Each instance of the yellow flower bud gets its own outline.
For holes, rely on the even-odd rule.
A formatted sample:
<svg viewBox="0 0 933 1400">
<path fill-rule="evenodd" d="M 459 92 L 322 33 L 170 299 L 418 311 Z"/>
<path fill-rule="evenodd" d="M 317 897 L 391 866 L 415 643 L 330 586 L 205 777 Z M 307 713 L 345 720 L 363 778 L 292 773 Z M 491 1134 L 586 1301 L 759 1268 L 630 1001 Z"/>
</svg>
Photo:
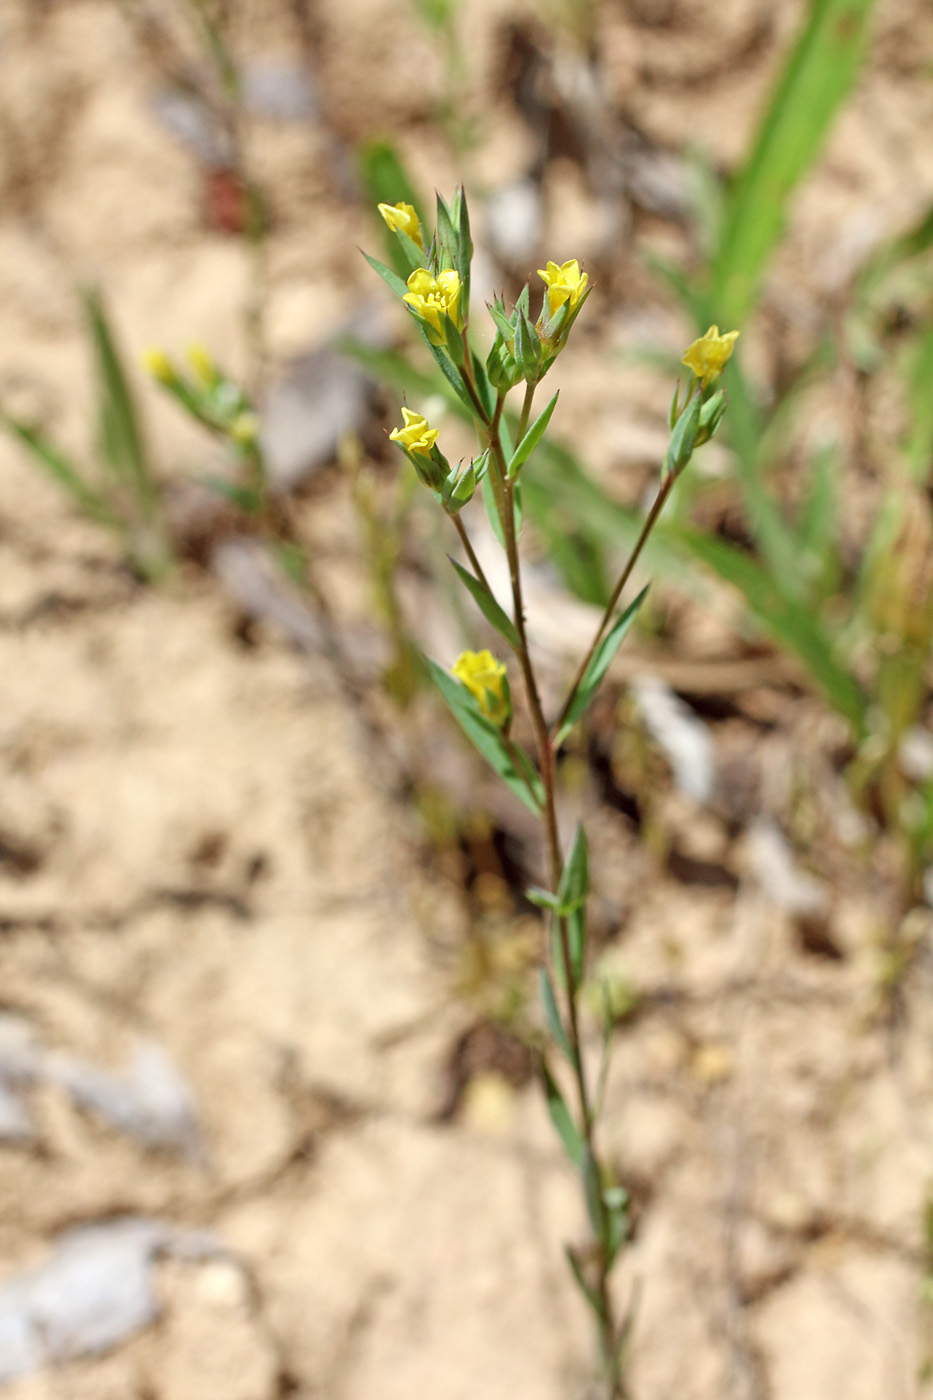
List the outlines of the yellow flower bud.
<svg viewBox="0 0 933 1400">
<path fill-rule="evenodd" d="M 575 259 L 558 266 L 554 261 L 549 261 L 545 270 L 538 270 L 538 275 L 545 281 L 551 316 L 554 316 L 562 305 L 569 300 L 571 313 L 575 310 L 586 288 L 589 274 L 581 273 L 579 262 Z"/>
<path fill-rule="evenodd" d="M 421 415 L 403 407 L 404 428 L 392 430 L 389 436 L 391 440 L 399 442 L 408 452 L 429 455 L 438 435 L 438 430 L 430 427 L 426 419 Z"/>
<path fill-rule="evenodd" d="M 169 384 L 175 381 L 177 377 L 175 368 L 167 354 L 161 348 L 153 347 L 146 350 L 142 356 L 142 364 L 147 372 L 160 383 Z"/>
<path fill-rule="evenodd" d="M 452 673 L 475 697 L 483 714 L 498 725 L 508 720 L 510 710 L 505 664 L 498 661 L 487 648 L 477 653 L 470 651 L 463 652 L 452 667 Z"/>
<path fill-rule="evenodd" d="M 733 331 L 720 335 L 717 325 L 712 325 L 703 337 L 693 342 L 683 356 L 681 362 L 691 369 L 704 388 L 718 377 L 733 353 L 734 343 L 741 332 Z"/>
<path fill-rule="evenodd" d="M 417 214 L 413 206 L 402 201 L 393 206 L 383 203 L 378 204 L 378 211 L 390 229 L 394 231 L 398 230 L 404 233 L 415 242 L 419 248 L 424 249 L 421 227 Z"/>
<path fill-rule="evenodd" d="M 460 279 L 458 273 L 452 269 L 441 271 L 436 278 L 425 267 L 413 271 L 407 282 L 409 290 L 403 298 L 430 329 L 429 333 L 433 342 L 438 345 L 444 345 L 446 341 L 442 320 L 443 315 L 449 317 L 459 330 L 463 328 L 459 317 Z"/>
</svg>

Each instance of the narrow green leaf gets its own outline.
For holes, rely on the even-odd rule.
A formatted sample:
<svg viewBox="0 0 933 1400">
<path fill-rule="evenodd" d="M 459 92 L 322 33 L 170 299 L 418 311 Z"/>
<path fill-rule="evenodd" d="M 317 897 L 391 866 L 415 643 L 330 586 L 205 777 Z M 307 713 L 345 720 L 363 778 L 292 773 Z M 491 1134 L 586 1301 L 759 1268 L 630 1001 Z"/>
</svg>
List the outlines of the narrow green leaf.
<svg viewBox="0 0 933 1400">
<path fill-rule="evenodd" d="M 578 718 L 583 714 L 599 687 L 618 649 L 631 626 L 648 590 L 647 584 L 634 601 L 615 621 L 598 646 L 574 695 L 565 716 L 558 735 L 558 742 L 562 742 Z"/>
<path fill-rule="evenodd" d="M 448 205 L 438 193 L 436 201 L 437 209 L 436 235 L 439 260 L 439 269 L 458 269 L 458 242 Z"/>
<path fill-rule="evenodd" d="M 713 278 L 712 299 L 717 314 L 727 327 L 743 324 L 754 301 L 765 268 L 782 229 L 789 196 L 818 154 L 837 110 L 853 84 L 865 47 L 874 0 L 814 0 L 793 52 L 785 66 L 750 157 L 726 204 Z"/>
<path fill-rule="evenodd" d="M 560 883 L 558 895 L 562 911 L 567 914 L 574 912 L 586 899 L 589 891 L 588 844 L 582 823 L 577 823 L 572 846 Z"/>
<path fill-rule="evenodd" d="M 587 1211 L 594 1236 L 601 1241 L 604 1233 L 604 1205 L 598 1164 L 590 1148 L 584 1145 L 582 1160 L 582 1174 Z"/>
<path fill-rule="evenodd" d="M 408 290 L 407 284 L 393 271 L 377 259 L 364 252 L 363 256 L 369 264 L 377 273 L 400 300 L 407 294 Z"/>
<path fill-rule="evenodd" d="M 560 906 L 558 898 L 553 892 L 537 886 L 529 886 L 525 892 L 526 898 L 532 903 L 539 907 L 544 908 L 552 912 L 557 912 Z"/>
<path fill-rule="evenodd" d="M 539 815 L 542 807 L 540 780 L 529 764 L 522 766 L 523 775 L 518 772 L 500 730 L 482 715 L 469 692 L 450 674 L 432 660 L 426 658 L 430 676 L 463 731 L 492 768 L 535 815 Z M 521 751 L 513 744 L 513 751 L 520 756 Z M 537 791 L 532 777 L 538 782 Z"/>
<path fill-rule="evenodd" d="M 466 588 L 470 592 L 486 619 L 517 653 L 520 648 L 520 640 L 515 626 L 488 588 L 470 572 L 450 556 L 448 556 L 453 567 Z"/>
<path fill-rule="evenodd" d="M 603 1310 L 599 1295 L 586 1280 L 581 1263 L 572 1246 L 565 1245 L 565 1253 L 573 1276 L 588 1305 L 592 1308 L 598 1319 L 602 1319 Z"/>
<path fill-rule="evenodd" d="M 493 303 L 487 303 L 487 309 L 497 328 L 500 332 L 506 342 L 510 341 L 513 336 L 513 328 L 507 315 Z"/>
<path fill-rule="evenodd" d="M 572 1163 L 579 1168 L 584 1160 L 585 1145 L 558 1087 L 545 1061 L 542 1057 L 541 1069 L 548 1111 L 554 1126 Z"/>
<path fill-rule="evenodd" d="M 549 974 L 546 968 L 542 966 L 539 970 L 539 980 L 542 1001 L 548 1026 L 555 1042 L 563 1052 L 568 1061 L 572 1063 L 573 1059 L 570 1043 L 558 1009 L 553 985 Z"/>
<path fill-rule="evenodd" d="M 157 504 L 157 489 L 150 470 L 143 442 L 139 416 L 100 295 L 94 288 L 86 288 L 83 296 L 99 377 L 101 443 L 106 458 L 115 474 L 128 486 L 144 518 L 151 519 Z"/>
<path fill-rule="evenodd" d="M 552 398 L 544 410 L 536 420 L 528 429 L 512 456 L 508 464 L 508 476 L 513 479 L 517 478 L 519 471 L 536 447 L 544 434 L 557 403 L 559 395 L 559 390 Z"/>
<path fill-rule="evenodd" d="M 583 979 L 586 957 L 587 936 L 586 907 L 585 902 L 571 911 L 566 918 L 570 956 L 575 986 L 579 986 Z"/>
<path fill-rule="evenodd" d="M 122 529 L 121 522 L 104 497 L 88 484 L 77 467 L 55 448 L 39 429 L 21 422 L 0 410 L 0 422 L 28 451 L 39 468 L 69 494 L 80 510 L 89 517 L 112 529 Z"/>
<path fill-rule="evenodd" d="M 467 202 L 465 192 L 462 188 L 459 192 L 457 212 L 457 235 L 458 261 L 457 265 L 462 287 L 461 308 L 464 321 L 469 320 L 469 301 L 473 245 L 471 235 Z"/>
<path fill-rule="evenodd" d="M 438 367 L 458 397 L 470 410 L 471 416 L 474 411 L 471 401 L 460 376 L 456 368 L 442 348 L 433 344 L 428 335 L 425 327 L 418 317 L 413 313 L 413 317 L 424 342 Z"/>
</svg>

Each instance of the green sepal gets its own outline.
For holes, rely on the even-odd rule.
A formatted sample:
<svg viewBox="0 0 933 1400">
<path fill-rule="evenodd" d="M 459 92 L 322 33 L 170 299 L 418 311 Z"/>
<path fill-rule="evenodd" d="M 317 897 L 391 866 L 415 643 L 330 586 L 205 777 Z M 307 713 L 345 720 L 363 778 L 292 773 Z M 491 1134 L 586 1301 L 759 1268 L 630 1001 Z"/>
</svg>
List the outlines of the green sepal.
<svg viewBox="0 0 933 1400">
<path fill-rule="evenodd" d="M 535 382 L 540 375 L 541 355 L 541 341 L 525 310 L 518 310 L 514 340 L 514 356 L 527 381 Z"/>
<path fill-rule="evenodd" d="M 521 468 L 538 444 L 547 428 L 556 405 L 559 395 L 559 390 L 553 397 L 535 422 L 529 427 L 508 463 L 507 475 L 515 481 Z"/>
<path fill-rule="evenodd" d="M 513 324 L 502 308 L 496 303 L 487 303 L 487 308 L 498 330 L 506 342 L 510 342 L 514 334 Z"/>
<path fill-rule="evenodd" d="M 687 406 L 675 424 L 665 458 L 662 473 L 665 478 L 671 475 L 677 476 L 688 464 L 695 448 L 699 426 L 702 407 L 702 401 L 698 395 Z"/>
<path fill-rule="evenodd" d="M 436 244 L 438 267 L 438 271 L 449 269 L 458 270 L 458 242 L 449 207 L 438 193 L 437 198 Z"/>
<path fill-rule="evenodd" d="M 463 333 L 459 330 L 455 322 L 445 314 L 443 324 L 447 350 L 453 363 L 458 369 L 462 368 L 465 362 L 465 345 Z"/>
<path fill-rule="evenodd" d="M 546 1061 L 542 1056 L 540 1064 L 548 1111 L 552 1122 L 571 1161 L 579 1169 L 584 1161 L 585 1145 L 581 1135 L 575 1124 L 561 1092 L 548 1067 Z"/>
<path fill-rule="evenodd" d="M 500 634 L 515 652 L 520 651 L 520 639 L 515 626 L 489 589 L 469 571 L 450 556 L 448 557 L 455 571 L 492 627 Z"/>
<path fill-rule="evenodd" d="M 557 736 L 557 744 L 563 742 L 573 725 L 586 709 L 602 681 L 618 649 L 631 626 L 648 590 L 648 584 L 633 602 L 615 621 L 600 643 L 589 663 L 564 717 Z"/>
<path fill-rule="evenodd" d="M 518 747 L 512 744 L 512 751 L 518 759 L 521 771 L 517 769 L 499 728 L 484 716 L 471 693 L 447 671 L 429 658 L 425 658 L 431 679 L 463 731 L 481 754 L 512 791 L 537 817 L 543 808 L 544 792 L 540 777 Z"/>
<path fill-rule="evenodd" d="M 465 190 L 460 189 L 455 200 L 455 208 L 457 228 L 457 268 L 461 282 L 461 314 L 465 324 L 469 317 L 469 304 L 471 269 L 473 249 Z"/>
</svg>

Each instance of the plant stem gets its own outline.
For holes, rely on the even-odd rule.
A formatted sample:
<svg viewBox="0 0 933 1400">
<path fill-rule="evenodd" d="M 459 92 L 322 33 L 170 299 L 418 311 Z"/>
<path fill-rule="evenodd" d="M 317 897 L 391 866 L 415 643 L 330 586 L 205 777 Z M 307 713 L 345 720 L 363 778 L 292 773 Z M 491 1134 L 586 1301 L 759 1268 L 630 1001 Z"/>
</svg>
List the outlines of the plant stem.
<svg viewBox="0 0 933 1400">
<path fill-rule="evenodd" d="M 468 559 L 476 577 L 491 594 L 492 590 L 476 555 L 459 513 L 451 513 L 450 517 L 454 524 Z"/>
<path fill-rule="evenodd" d="M 555 736 L 561 728 L 571 707 L 588 668 L 611 620 L 613 612 L 668 498 L 676 478 L 670 473 L 663 480 L 633 549 L 612 592 L 593 640 L 579 667 L 565 703 L 552 732 Z"/>
<path fill-rule="evenodd" d="M 515 529 L 514 483 L 509 480 L 499 429 L 504 399 L 500 393 L 489 429 L 490 465 L 501 515 L 511 582 L 514 621 L 519 640 L 518 655 L 538 753 L 545 798 L 543 817 L 548 851 L 549 883 L 554 894 L 560 886 L 563 863 L 556 812 L 556 759 L 554 743 L 548 729 L 531 660 L 526 631 L 520 562 Z M 555 915 L 566 1000 L 567 1031 L 580 1114 L 580 1125 L 587 1154 L 598 1164 L 594 1146 L 595 1125 L 582 1051 L 577 1002 L 577 988 L 566 918 Z M 599 1306 L 600 1347 L 607 1389 L 607 1400 L 621 1400 L 622 1391 L 616 1348 L 617 1331 L 609 1285 L 608 1220 L 603 1209 L 598 1240 L 598 1274 L 595 1288 Z M 526 388 L 518 433 L 519 442 L 527 426 L 536 386 L 529 384 Z"/>
</svg>

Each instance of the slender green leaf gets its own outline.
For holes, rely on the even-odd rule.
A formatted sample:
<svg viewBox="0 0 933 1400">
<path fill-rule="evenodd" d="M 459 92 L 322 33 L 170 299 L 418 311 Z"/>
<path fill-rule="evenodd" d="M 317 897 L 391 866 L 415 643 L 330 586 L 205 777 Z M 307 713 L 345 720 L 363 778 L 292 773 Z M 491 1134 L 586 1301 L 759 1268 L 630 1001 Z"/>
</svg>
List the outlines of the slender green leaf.
<svg viewBox="0 0 933 1400">
<path fill-rule="evenodd" d="M 573 1276 L 580 1290 L 588 1304 L 593 1310 L 597 1317 L 601 1320 L 603 1315 L 603 1307 L 598 1294 L 586 1280 L 580 1260 L 572 1246 L 565 1245 L 565 1253 Z"/>
<path fill-rule="evenodd" d="M 69 494 L 80 510 L 89 517 L 110 528 L 121 530 L 121 523 L 104 497 L 87 483 L 77 467 L 55 448 L 39 429 L 21 422 L 0 410 L 0 422 L 28 450 L 37 466 Z"/>
<path fill-rule="evenodd" d="M 528 459 L 543 436 L 557 403 L 559 395 L 559 390 L 552 398 L 546 407 L 533 424 L 529 427 L 524 436 L 512 455 L 508 465 L 508 474 L 510 478 L 515 479 L 524 463 Z"/>
<path fill-rule="evenodd" d="M 782 229 L 789 196 L 817 157 L 833 118 L 855 79 L 865 47 L 874 0 L 814 0 L 791 57 L 785 66 L 750 157 L 726 203 L 719 246 L 714 268 L 712 300 L 719 318 L 728 327 L 744 324 L 757 293 L 762 275 Z"/>
<path fill-rule="evenodd" d="M 463 731 L 492 768 L 535 815 L 539 815 L 543 804 L 543 790 L 540 785 L 540 779 L 529 763 L 522 764 L 522 774 L 516 768 L 513 758 L 500 730 L 483 716 L 470 693 L 451 675 L 431 659 L 427 659 L 430 676 Z M 520 756 L 521 751 L 513 744 L 512 752 Z"/>
<path fill-rule="evenodd" d="M 461 189 L 458 193 L 457 206 L 455 210 L 457 229 L 457 242 L 458 256 L 457 269 L 460 277 L 462 289 L 461 298 L 461 310 L 465 323 L 469 318 L 469 303 L 473 244 L 471 235 L 466 193 Z"/>
<path fill-rule="evenodd" d="M 570 853 L 561 878 L 558 894 L 562 910 L 568 914 L 574 912 L 587 898 L 589 891 L 588 845 L 582 823 L 578 823 Z"/>
<path fill-rule="evenodd" d="M 614 622 L 595 651 L 568 708 L 558 735 L 558 742 L 562 742 L 573 725 L 586 709 L 599 687 L 618 649 L 631 626 L 648 590 L 648 585 Z"/>
<path fill-rule="evenodd" d="M 582 1174 L 587 1211 L 593 1233 L 598 1240 L 602 1240 L 604 1233 L 604 1206 L 599 1168 L 592 1150 L 585 1145 L 582 1162 Z"/>
<path fill-rule="evenodd" d="M 552 1122 L 572 1163 L 579 1168 L 583 1164 L 585 1148 L 584 1142 L 560 1091 L 545 1061 L 542 1057 L 541 1069 L 547 1105 Z"/>
<path fill-rule="evenodd" d="M 450 556 L 448 556 L 453 567 L 466 588 L 470 592 L 486 619 L 517 653 L 520 648 L 520 640 L 515 626 L 488 588 L 471 573 Z"/>
<path fill-rule="evenodd" d="M 402 300 L 408 291 L 407 283 L 392 270 L 375 258 L 364 252 L 363 256 L 369 264 L 383 280 L 393 293 Z"/>
<path fill-rule="evenodd" d="M 139 416 L 100 295 L 95 289 L 87 288 L 83 296 L 99 376 L 101 444 L 105 456 L 116 476 L 128 486 L 144 517 L 151 520 L 157 501 L 157 489 L 150 470 L 143 442 Z"/>
<path fill-rule="evenodd" d="M 442 348 L 433 344 L 428 335 L 425 327 L 418 317 L 413 316 L 423 340 L 441 372 L 462 403 L 469 409 L 472 417 L 473 409 L 469 396 L 461 378 L 456 368 Z"/>
<path fill-rule="evenodd" d="M 573 1057 L 569 1040 L 558 1009 L 553 985 L 549 974 L 546 968 L 542 966 L 539 970 L 539 978 L 541 997 L 548 1027 L 555 1042 L 563 1052 L 568 1061 L 572 1063 Z"/>
</svg>

